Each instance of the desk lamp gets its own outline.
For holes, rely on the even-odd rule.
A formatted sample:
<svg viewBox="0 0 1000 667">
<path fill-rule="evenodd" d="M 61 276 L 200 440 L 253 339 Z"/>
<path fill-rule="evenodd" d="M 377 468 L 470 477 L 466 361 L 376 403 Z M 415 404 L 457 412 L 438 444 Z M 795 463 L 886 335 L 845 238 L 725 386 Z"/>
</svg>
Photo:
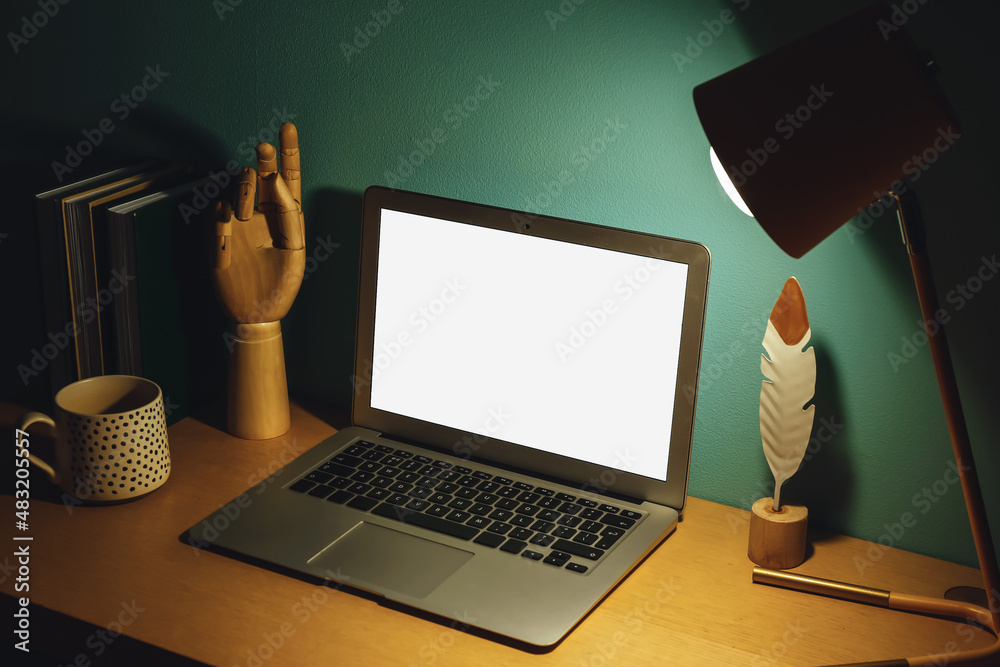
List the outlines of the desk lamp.
<svg viewBox="0 0 1000 667">
<path fill-rule="evenodd" d="M 920 60 L 892 10 L 881 2 L 698 86 L 693 91 L 696 109 L 711 146 L 710 157 L 722 184 L 735 203 L 756 221 L 787 254 L 799 258 L 886 191 L 895 203 L 925 323 L 934 321 L 938 306 L 913 193 L 904 179 L 915 170 L 925 168 L 959 135 L 946 103 L 928 80 L 928 66 Z M 943 327 L 928 338 L 986 591 L 1000 591 L 1000 575 Z M 967 618 L 995 631 L 1000 628 L 1000 605 L 990 604 L 991 610 L 948 600 L 905 595 L 756 568 L 753 581 L 922 613 Z M 988 649 L 870 664 L 895 665 L 951 664 L 1000 664 L 1000 641 Z"/>
</svg>

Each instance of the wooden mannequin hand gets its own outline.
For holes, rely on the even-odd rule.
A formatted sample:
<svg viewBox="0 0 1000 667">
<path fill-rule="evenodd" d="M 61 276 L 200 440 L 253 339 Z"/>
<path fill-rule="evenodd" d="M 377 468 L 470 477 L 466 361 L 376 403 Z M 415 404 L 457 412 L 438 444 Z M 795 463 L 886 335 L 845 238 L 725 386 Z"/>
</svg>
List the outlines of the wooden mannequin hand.
<svg viewBox="0 0 1000 667">
<path fill-rule="evenodd" d="M 303 278 L 306 255 L 304 240 L 304 219 L 301 203 L 300 163 L 296 127 L 286 122 L 280 129 L 281 170 L 279 174 L 277 156 L 272 144 L 262 143 L 257 146 L 257 171 L 244 167 L 238 182 L 234 208 L 227 202 L 220 202 L 216 208 L 216 251 L 213 281 L 220 302 L 227 314 L 238 324 L 277 322 L 286 315 L 296 296 Z"/>
</svg>

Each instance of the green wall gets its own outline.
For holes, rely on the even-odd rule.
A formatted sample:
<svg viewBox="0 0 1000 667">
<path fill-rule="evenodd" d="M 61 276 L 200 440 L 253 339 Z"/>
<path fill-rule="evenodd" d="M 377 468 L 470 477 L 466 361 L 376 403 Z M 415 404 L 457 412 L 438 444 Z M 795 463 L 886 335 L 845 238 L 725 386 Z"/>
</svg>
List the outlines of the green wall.
<svg viewBox="0 0 1000 667">
<path fill-rule="evenodd" d="M 12 369 L 45 338 L 37 297 L 30 196 L 58 183 L 51 164 L 108 116 L 115 130 L 102 138 L 103 157 L 89 157 L 73 176 L 112 156 L 158 156 L 192 160 L 219 171 L 231 159 L 251 164 L 251 147 L 286 118 L 295 121 L 301 137 L 307 241 L 340 245 L 310 272 L 284 328 L 292 393 L 348 405 L 361 192 L 372 183 L 701 241 L 711 249 L 713 265 L 689 493 L 743 509 L 768 492 L 769 476 L 758 432 L 759 358 L 767 315 L 787 276 L 796 275 L 806 294 L 819 370 L 814 451 L 783 493 L 784 500 L 809 506 L 814 525 L 968 564 L 976 562 L 960 492 L 949 471 L 950 446 L 927 348 L 894 369 L 888 357 L 916 334 L 919 312 L 894 218 L 887 214 L 862 233 L 856 220 L 799 261 L 786 256 L 726 198 L 709 167 L 707 142 L 692 106 L 694 86 L 852 10 L 859 2 L 813 4 L 757 0 L 469 2 L 297 2 L 206 0 L 192 3 L 70 2 L 28 40 L 3 46 L 6 190 L 15 214 L 3 221 L 0 256 L 19 316 L 3 386 L 11 398 L 31 403 L 46 393 L 41 382 L 25 388 Z M 999 12 L 988 0 L 919 3 L 906 28 L 939 59 L 943 84 L 964 123 L 964 136 L 917 184 L 927 217 L 941 297 L 969 281 L 999 246 L 992 186 L 998 174 L 995 94 L 996 58 L 985 45 Z M 1000 525 L 997 370 L 994 321 L 1000 296 L 1000 278 L 950 308 L 949 333 L 993 524 Z M 7 1 L 0 28 L 20 33 L 23 18 L 41 10 L 34 0 Z M 142 83 L 149 67 L 162 73 L 126 118 L 118 98 Z M 859 565 L 859 581 L 879 563 L 875 546 L 868 564 Z"/>
</svg>

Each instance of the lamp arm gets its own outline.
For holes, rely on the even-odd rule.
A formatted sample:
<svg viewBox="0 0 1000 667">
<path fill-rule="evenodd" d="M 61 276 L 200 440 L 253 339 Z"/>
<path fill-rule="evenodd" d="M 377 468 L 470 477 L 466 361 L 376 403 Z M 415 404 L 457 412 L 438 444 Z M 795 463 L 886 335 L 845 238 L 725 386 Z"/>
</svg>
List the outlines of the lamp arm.
<svg viewBox="0 0 1000 667">
<path fill-rule="evenodd" d="M 934 335 L 927 334 L 957 466 L 962 490 L 966 505 L 994 628 L 1000 628 L 1000 580 L 995 548 L 988 523 L 986 510 L 972 452 L 968 430 L 965 421 L 944 328 L 942 325 Z M 933 321 L 939 309 L 937 297 L 928 260 L 916 201 L 913 196 L 891 193 L 897 204 L 897 211 L 909 257 L 924 322 Z M 1000 654 L 1000 642 L 992 647 L 993 660 Z"/>
</svg>

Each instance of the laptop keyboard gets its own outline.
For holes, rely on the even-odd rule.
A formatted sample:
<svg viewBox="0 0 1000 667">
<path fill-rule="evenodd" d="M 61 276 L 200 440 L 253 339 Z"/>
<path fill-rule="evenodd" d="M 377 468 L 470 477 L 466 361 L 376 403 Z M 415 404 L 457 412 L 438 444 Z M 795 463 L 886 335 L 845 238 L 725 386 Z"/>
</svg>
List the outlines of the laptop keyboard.
<svg viewBox="0 0 1000 667">
<path fill-rule="evenodd" d="M 559 491 L 524 481 L 429 457 L 402 449 L 359 439 L 290 485 L 288 489 L 391 519 L 582 574 L 586 572 L 643 517 L 643 513 L 598 500 Z"/>
</svg>

